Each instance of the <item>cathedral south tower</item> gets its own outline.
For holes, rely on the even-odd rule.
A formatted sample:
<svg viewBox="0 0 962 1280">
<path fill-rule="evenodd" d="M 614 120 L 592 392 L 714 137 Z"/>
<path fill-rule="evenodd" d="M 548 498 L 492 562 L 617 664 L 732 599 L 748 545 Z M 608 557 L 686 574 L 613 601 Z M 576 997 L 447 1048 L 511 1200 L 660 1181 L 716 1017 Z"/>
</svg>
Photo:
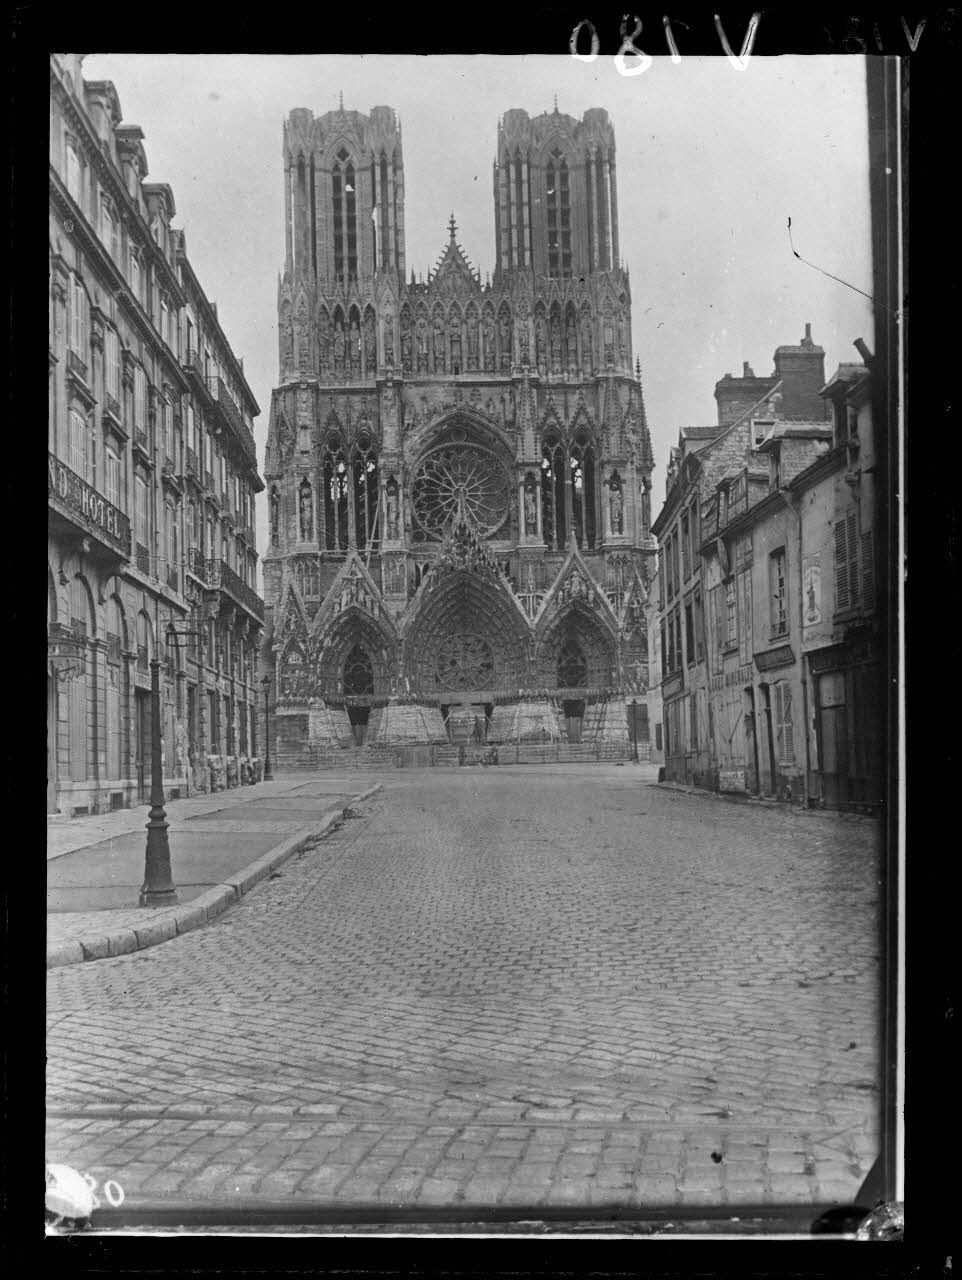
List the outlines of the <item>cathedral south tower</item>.
<svg viewBox="0 0 962 1280">
<path fill-rule="evenodd" d="M 270 543 L 264 558 L 268 670 L 275 673 L 277 748 L 282 765 L 330 760 L 346 748 L 481 748 L 486 744 L 592 742 L 617 756 L 627 749 L 626 699 L 647 688 L 646 587 L 654 546 L 650 533 L 651 450 L 640 378 L 632 367 L 629 278 L 619 258 L 614 130 L 605 110 L 590 109 L 580 121 L 555 110 L 536 117 L 510 109 L 498 125 L 493 177 L 495 271 L 485 283 L 459 241 L 453 215 L 427 278 L 406 279 L 402 127 L 391 107 L 377 106 L 370 113 L 293 111 L 284 127 L 285 263 L 279 286 L 279 382 L 273 395 L 265 471 L 270 514 Z"/>
</svg>

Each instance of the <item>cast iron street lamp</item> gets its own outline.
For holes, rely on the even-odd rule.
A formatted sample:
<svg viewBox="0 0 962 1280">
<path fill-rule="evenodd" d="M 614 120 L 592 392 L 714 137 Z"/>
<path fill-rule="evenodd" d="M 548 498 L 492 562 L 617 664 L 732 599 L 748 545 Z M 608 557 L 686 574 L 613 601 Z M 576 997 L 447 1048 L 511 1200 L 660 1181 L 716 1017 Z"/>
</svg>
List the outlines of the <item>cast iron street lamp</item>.
<svg viewBox="0 0 962 1280">
<path fill-rule="evenodd" d="M 172 880 L 164 794 L 161 749 L 160 659 L 155 655 L 150 661 L 151 673 L 151 789 L 145 860 L 145 878 L 139 899 L 139 906 L 157 907 L 175 905 L 179 900 Z"/>
<path fill-rule="evenodd" d="M 638 762 L 637 727 L 637 699 L 633 698 L 631 703 L 632 709 L 631 723 L 632 729 L 632 760 Z"/>
<path fill-rule="evenodd" d="M 269 675 L 265 675 L 261 682 L 264 692 L 265 718 L 265 764 L 263 777 L 264 781 L 273 780 L 270 755 L 270 734 L 268 698 L 271 681 Z"/>
</svg>

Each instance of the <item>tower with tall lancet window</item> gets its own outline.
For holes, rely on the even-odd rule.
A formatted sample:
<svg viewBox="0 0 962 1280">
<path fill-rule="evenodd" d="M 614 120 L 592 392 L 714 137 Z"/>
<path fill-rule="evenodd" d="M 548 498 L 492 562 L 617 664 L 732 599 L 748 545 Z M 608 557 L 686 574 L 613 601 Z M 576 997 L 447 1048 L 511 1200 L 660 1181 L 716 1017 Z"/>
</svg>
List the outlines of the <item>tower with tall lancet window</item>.
<svg viewBox="0 0 962 1280">
<path fill-rule="evenodd" d="M 452 213 L 440 257 L 426 278 L 406 274 L 404 226 L 404 166 L 400 123 L 391 107 L 376 106 L 367 115 L 341 108 L 320 117 L 295 109 L 284 124 L 285 262 L 278 289 L 279 383 L 273 395 L 265 466 L 271 533 L 264 559 L 267 667 L 275 674 L 277 747 L 281 764 L 328 758 L 341 747 L 451 742 L 593 741 L 616 753 L 628 747 L 626 700 L 647 689 L 646 588 L 655 547 L 650 531 L 651 450 L 638 361 L 632 360 L 629 275 L 619 258 L 615 134 L 606 111 L 592 108 L 580 121 L 557 110 L 535 117 L 510 109 L 499 123 L 493 177 L 496 248 L 494 275 L 484 282 L 459 243 Z"/>
</svg>

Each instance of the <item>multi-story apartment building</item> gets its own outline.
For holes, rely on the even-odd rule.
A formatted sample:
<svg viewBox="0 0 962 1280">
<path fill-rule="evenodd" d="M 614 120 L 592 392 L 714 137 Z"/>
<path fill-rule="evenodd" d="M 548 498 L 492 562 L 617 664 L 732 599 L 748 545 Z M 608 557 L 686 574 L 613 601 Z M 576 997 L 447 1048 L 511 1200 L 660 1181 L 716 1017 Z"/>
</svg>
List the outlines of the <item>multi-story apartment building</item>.
<svg viewBox="0 0 962 1280">
<path fill-rule="evenodd" d="M 811 411 L 814 402 L 781 383 L 782 401 L 774 402 L 773 391 L 692 454 L 684 431 L 673 464 L 676 486 L 655 526 L 666 531 L 652 616 L 659 627 L 668 777 L 726 790 L 836 807 L 877 805 L 883 796 L 881 642 L 876 590 L 877 450 L 871 410 L 872 358 L 859 341 L 865 364 L 843 364 L 826 384 L 815 387 L 822 410 L 808 419 L 782 412 L 788 407 Z M 743 451 L 724 456 L 733 428 Z M 819 372 L 821 349 L 811 350 L 812 372 Z"/>
<path fill-rule="evenodd" d="M 163 661 L 162 704 L 164 775 L 170 795 L 251 780 L 256 771 L 257 654 L 265 610 L 256 589 L 254 495 L 264 489 L 257 472 L 253 433 L 257 403 L 187 257 L 184 233 L 169 226 L 176 207 L 168 185 L 148 183 L 142 130 L 124 124 L 113 84 L 83 80 L 81 55 L 61 54 L 50 57 L 48 536 L 48 811 L 95 812 L 145 801 L 150 779 L 151 659 Z"/>
<path fill-rule="evenodd" d="M 353 743 L 393 745 L 484 735 L 489 742 L 531 738 L 628 742 L 631 701 L 647 691 L 647 627 L 642 606 L 654 544 L 649 530 L 651 452 L 640 379 L 631 351 L 629 278 L 619 258 L 614 130 L 604 110 L 589 110 L 578 120 L 558 112 L 507 111 L 498 130 L 492 189 L 497 268 L 484 282 L 457 241 L 454 219 L 434 271 L 419 281 L 405 271 L 404 172 L 400 125 L 391 108 L 377 105 L 370 113 L 293 111 L 285 126 L 286 260 L 279 290 L 280 382 L 273 395 L 266 461 L 271 535 L 264 562 L 268 625 L 265 660 L 276 673 L 276 724 L 282 761 Z M 644 733 L 643 714 L 630 731 Z"/>
<path fill-rule="evenodd" d="M 813 343 L 810 324 L 798 346 L 780 346 L 775 352 L 773 374 L 759 379 L 746 363 L 739 379 L 727 374 L 715 387 L 719 421 L 714 425 L 683 428 L 669 461 L 666 502 L 651 529 L 660 542 L 657 621 L 661 666 L 661 694 L 666 778 L 714 786 L 719 782 L 714 740 L 718 732 L 711 698 L 714 646 L 737 660 L 738 671 L 721 673 L 734 698 L 752 660 L 745 634 L 739 635 L 737 619 L 746 606 L 738 600 L 747 583 L 743 561 L 723 562 L 724 600 L 717 614 L 708 608 L 707 592 L 717 584 L 707 578 L 702 546 L 717 528 L 719 500 L 725 503 L 725 521 L 749 507 L 768 488 L 769 462 L 757 449 L 775 422 L 825 422 L 826 411 L 819 393 L 824 381 L 824 351 Z M 721 598 L 712 596 L 713 608 Z"/>
</svg>

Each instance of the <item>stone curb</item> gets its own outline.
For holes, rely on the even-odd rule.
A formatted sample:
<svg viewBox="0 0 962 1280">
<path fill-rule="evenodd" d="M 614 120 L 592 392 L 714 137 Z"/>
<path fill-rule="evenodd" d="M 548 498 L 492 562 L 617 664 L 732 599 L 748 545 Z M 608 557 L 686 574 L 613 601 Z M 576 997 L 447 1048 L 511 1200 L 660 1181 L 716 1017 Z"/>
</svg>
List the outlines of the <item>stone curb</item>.
<svg viewBox="0 0 962 1280">
<path fill-rule="evenodd" d="M 806 808 L 800 804 L 781 801 L 767 797 L 727 794 L 707 788 L 667 781 L 654 781 L 647 784 L 666 790 L 748 807 L 772 809 L 793 816 L 820 819 L 829 818 L 837 820 L 878 822 L 879 815 L 824 808 Z"/>
<path fill-rule="evenodd" d="M 158 911 L 152 920 L 147 916 L 143 927 L 122 929 L 114 933 L 91 935 L 88 940 L 69 940 L 47 950 L 46 969 L 62 967 L 86 961 L 118 956 L 154 946 L 199 927 L 214 919 L 304 847 L 326 833 L 336 823 L 343 820 L 345 811 L 369 798 L 382 787 L 380 782 L 362 792 L 354 795 L 338 809 L 329 813 L 316 824 L 301 829 L 222 882 L 181 906 Z"/>
</svg>

